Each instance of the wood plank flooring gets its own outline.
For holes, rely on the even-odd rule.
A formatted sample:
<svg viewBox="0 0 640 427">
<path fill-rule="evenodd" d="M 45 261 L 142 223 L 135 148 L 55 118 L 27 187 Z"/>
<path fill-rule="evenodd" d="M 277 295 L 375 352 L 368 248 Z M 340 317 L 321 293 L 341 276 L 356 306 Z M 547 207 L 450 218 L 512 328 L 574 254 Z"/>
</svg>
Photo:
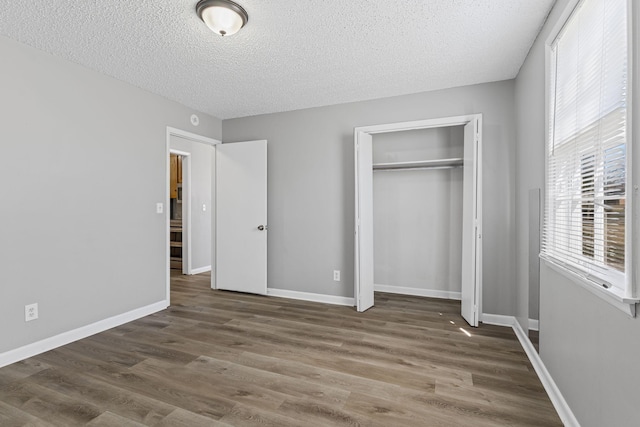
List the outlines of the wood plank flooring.
<svg viewBox="0 0 640 427">
<path fill-rule="evenodd" d="M 376 306 L 365 313 L 357 313 L 353 308 L 209 290 L 209 275 L 181 276 L 174 272 L 172 279 L 172 306 L 167 310 L 9 366 L 0 369 L 0 426 L 144 426 L 461 426 L 549 426 L 562 425 L 512 329 L 485 325 L 476 329 L 468 327 L 459 314 L 459 302 L 376 293 Z"/>
</svg>

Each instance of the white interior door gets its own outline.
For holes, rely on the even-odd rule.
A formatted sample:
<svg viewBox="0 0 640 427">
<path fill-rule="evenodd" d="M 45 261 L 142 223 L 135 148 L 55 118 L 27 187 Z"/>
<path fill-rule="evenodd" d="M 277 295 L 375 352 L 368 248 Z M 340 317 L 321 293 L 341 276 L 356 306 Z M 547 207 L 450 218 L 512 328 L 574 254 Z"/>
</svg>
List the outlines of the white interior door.
<svg viewBox="0 0 640 427">
<path fill-rule="evenodd" d="M 216 146 L 216 262 L 215 267 L 217 289 L 221 289 L 259 294 L 267 294 L 267 140 L 223 144 Z"/>
<path fill-rule="evenodd" d="M 368 309 L 374 305 L 374 272 L 373 217 L 373 168 L 372 161 L 373 143 L 371 134 L 364 132 L 356 131 L 355 136 L 356 199 L 355 214 L 355 282 L 354 294 L 356 298 L 357 311 L 361 312 Z"/>
<path fill-rule="evenodd" d="M 479 292 L 481 281 L 481 246 L 480 242 L 481 234 L 481 218 L 479 217 L 481 204 L 480 165 L 479 159 L 480 149 L 480 131 L 478 119 L 474 119 L 464 126 L 464 167 L 463 190 L 463 231 L 462 254 L 461 313 L 464 319 L 472 326 L 478 326 L 479 314 Z"/>
</svg>

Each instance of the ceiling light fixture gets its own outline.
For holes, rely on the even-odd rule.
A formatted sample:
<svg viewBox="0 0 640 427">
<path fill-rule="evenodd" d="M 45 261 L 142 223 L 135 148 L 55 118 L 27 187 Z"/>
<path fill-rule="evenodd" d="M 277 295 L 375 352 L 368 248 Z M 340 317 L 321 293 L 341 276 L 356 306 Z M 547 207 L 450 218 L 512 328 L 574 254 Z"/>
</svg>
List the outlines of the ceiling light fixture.
<svg viewBox="0 0 640 427">
<path fill-rule="evenodd" d="M 211 30 L 222 36 L 228 36 L 234 34 L 242 28 L 248 21 L 248 14 L 241 6 L 230 0 L 200 0 L 196 6 L 196 11 L 199 16 Z"/>
</svg>

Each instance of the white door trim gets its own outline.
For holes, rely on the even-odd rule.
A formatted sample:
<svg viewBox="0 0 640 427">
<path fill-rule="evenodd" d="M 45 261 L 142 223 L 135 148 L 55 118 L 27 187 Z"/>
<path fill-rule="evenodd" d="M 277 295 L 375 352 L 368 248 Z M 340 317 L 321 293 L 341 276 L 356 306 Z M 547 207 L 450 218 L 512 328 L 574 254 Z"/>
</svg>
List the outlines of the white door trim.
<svg viewBox="0 0 640 427">
<path fill-rule="evenodd" d="M 179 129 L 171 127 L 167 127 L 167 142 L 170 135 L 176 136 L 191 140 L 195 142 L 207 144 L 214 146 L 221 143 L 221 141 L 208 137 L 200 135 Z"/>
<path fill-rule="evenodd" d="M 165 208 L 164 212 L 165 218 L 165 252 L 166 298 L 167 306 L 171 305 L 170 304 L 170 213 L 169 209 L 170 203 L 170 155 L 172 152 L 183 155 L 190 155 L 190 153 L 182 152 L 178 150 L 171 150 L 170 145 L 171 136 L 176 136 L 188 139 L 195 142 L 206 144 L 213 146 L 221 143 L 221 141 L 179 129 L 167 126 L 166 130 L 165 147 Z M 188 222 L 187 226 L 188 266 L 188 271 L 192 271 L 190 262 L 191 258 L 190 246 L 191 242 L 190 234 L 191 230 L 190 217 L 190 203 L 185 204 L 183 200 L 183 216 L 186 205 Z M 190 168 L 188 168 L 188 173 L 189 187 L 188 191 L 190 192 Z M 213 201 L 216 194 L 212 194 Z"/>
<path fill-rule="evenodd" d="M 481 119 L 482 114 L 472 114 L 470 115 L 456 116 L 431 119 L 394 123 L 358 127 L 354 128 L 356 132 L 362 132 L 370 134 L 386 133 L 393 132 L 434 128 L 454 126 L 465 125 L 475 119 Z"/>
<path fill-rule="evenodd" d="M 364 252 L 360 246 L 361 232 L 372 232 L 372 230 L 359 230 L 360 214 L 358 204 L 363 187 L 361 181 L 361 172 L 359 168 L 360 162 L 358 156 L 358 139 L 359 135 L 367 134 L 371 135 L 383 133 L 464 125 L 477 120 L 478 127 L 478 143 L 477 176 L 479 188 L 476 188 L 476 192 L 481 192 L 482 174 L 482 159 L 481 155 L 482 133 L 482 114 L 471 114 L 467 115 L 456 116 L 422 120 L 357 127 L 354 130 L 354 139 L 356 155 L 355 170 L 356 181 L 355 190 L 356 211 L 355 216 L 355 251 L 354 298 L 356 303 L 361 300 L 360 290 L 361 286 L 360 279 L 363 275 L 360 269 L 365 268 L 373 268 L 373 266 L 364 266 L 360 258 Z M 475 292 L 477 304 L 476 313 L 482 313 L 482 272 L 481 268 L 482 254 L 481 248 L 476 255 L 476 271 Z M 482 223 L 481 196 L 477 203 L 477 217 L 479 234 L 481 233 Z M 373 283 L 371 288 L 373 292 Z"/>
</svg>

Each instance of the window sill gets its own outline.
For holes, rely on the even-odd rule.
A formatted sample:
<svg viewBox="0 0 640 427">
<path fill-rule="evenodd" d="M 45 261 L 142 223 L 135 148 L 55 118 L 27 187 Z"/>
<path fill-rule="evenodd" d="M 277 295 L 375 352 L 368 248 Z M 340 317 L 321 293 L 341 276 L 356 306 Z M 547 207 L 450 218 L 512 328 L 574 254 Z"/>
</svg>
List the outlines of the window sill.
<svg viewBox="0 0 640 427">
<path fill-rule="evenodd" d="M 564 267 L 548 257 L 540 255 L 540 258 L 545 262 L 548 267 L 561 274 L 575 283 L 632 317 L 636 317 L 636 304 L 640 303 L 640 298 L 631 298 L 624 296 L 617 288 L 605 288 L 571 270 Z"/>
</svg>

